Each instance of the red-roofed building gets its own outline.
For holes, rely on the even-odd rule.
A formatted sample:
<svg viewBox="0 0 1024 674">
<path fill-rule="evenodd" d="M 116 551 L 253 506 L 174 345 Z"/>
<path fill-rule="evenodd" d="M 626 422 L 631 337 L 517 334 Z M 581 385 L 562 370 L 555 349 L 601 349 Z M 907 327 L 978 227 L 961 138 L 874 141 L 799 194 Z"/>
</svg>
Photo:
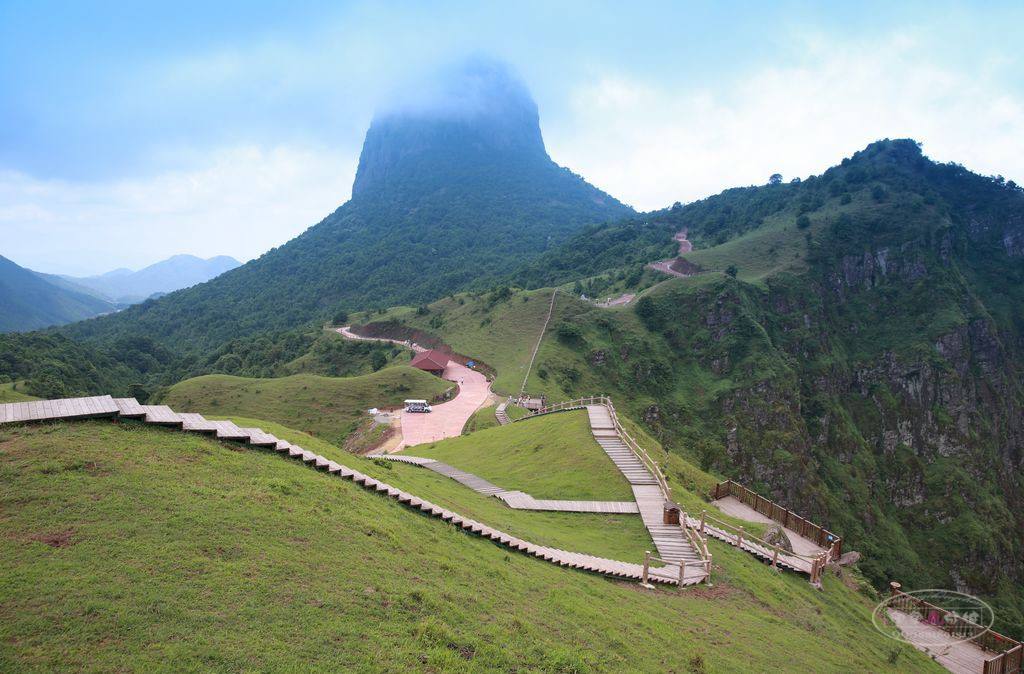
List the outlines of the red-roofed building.
<svg viewBox="0 0 1024 674">
<path fill-rule="evenodd" d="M 447 354 L 437 350 L 428 350 L 416 354 L 411 363 L 412 366 L 439 376 L 441 376 L 450 360 Z"/>
</svg>

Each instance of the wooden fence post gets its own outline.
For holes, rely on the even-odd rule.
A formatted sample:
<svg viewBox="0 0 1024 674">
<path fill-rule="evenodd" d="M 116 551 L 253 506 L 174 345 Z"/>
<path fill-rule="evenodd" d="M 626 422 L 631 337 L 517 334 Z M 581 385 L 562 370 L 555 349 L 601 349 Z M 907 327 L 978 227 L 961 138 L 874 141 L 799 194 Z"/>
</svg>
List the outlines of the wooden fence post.
<svg viewBox="0 0 1024 674">
<path fill-rule="evenodd" d="M 680 559 L 679 565 L 678 586 L 679 591 L 682 591 L 684 584 L 686 563 Z"/>
<path fill-rule="evenodd" d="M 737 540 L 737 547 L 742 547 L 744 528 L 743 526 L 738 527 Z"/>
<path fill-rule="evenodd" d="M 644 561 L 642 575 L 642 584 L 646 586 L 648 583 L 650 561 L 651 555 L 651 551 L 645 551 Z"/>
<path fill-rule="evenodd" d="M 778 570 L 778 557 L 779 551 L 777 547 L 774 550 L 773 554 L 772 567 L 776 570 Z"/>
</svg>

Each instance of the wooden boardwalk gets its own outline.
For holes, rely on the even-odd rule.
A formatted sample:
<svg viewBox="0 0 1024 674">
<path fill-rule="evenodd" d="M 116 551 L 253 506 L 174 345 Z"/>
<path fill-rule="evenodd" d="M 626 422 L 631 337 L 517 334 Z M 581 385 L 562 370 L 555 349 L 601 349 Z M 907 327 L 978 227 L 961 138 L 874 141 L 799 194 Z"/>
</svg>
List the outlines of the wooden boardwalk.
<svg viewBox="0 0 1024 674">
<path fill-rule="evenodd" d="M 774 550 L 746 538 L 740 539 L 736 535 L 721 528 L 705 523 L 702 533 L 707 536 L 721 541 L 755 556 L 765 562 L 775 561 L 778 567 L 784 569 L 810 575 L 812 571 L 812 565 L 810 561 L 796 556 L 780 553 L 776 559 Z M 691 517 L 687 519 L 691 527 L 700 530 L 700 520 Z"/>
<path fill-rule="evenodd" d="M 906 640 L 919 650 L 929 655 L 939 664 L 954 674 L 981 674 L 984 669 L 984 662 L 994 656 L 968 640 L 958 641 L 946 631 L 922 621 L 911 615 L 891 608 L 885 611 Z"/>
<path fill-rule="evenodd" d="M 334 476 L 352 481 L 366 489 L 393 499 L 432 517 L 439 518 L 475 535 L 481 536 L 509 549 L 525 553 L 563 567 L 592 572 L 615 578 L 640 581 L 645 577 L 643 564 L 625 562 L 537 545 L 457 514 L 427 501 L 257 429 L 241 429 L 231 422 L 209 421 L 197 414 L 177 414 L 158 406 L 140 406 L 131 399 L 119 399 L 119 403 L 109 396 L 0 404 L 0 423 L 14 423 L 95 418 L 135 419 L 157 426 L 214 435 L 219 439 L 232 440 L 270 449 L 284 456 L 295 459 Z M 669 585 L 679 585 L 680 566 L 668 565 L 648 568 L 647 582 Z M 703 573 L 688 567 L 684 569 L 683 585 L 697 583 L 703 579 Z M 120 409 L 128 410 L 128 414 L 121 415 Z M 152 413 L 154 421 L 146 420 Z M 171 415 L 178 418 L 171 422 Z M 135 406 L 143 408 L 141 413 Z"/>
<path fill-rule="evenodd" d="M 732 496 L 728 496 L 711 502 L 723 512 L 734 517 L 751 522 L 780 526 L 777 522 L 753 509 Z M 793 551 L 799 554 L 809 556 L 819 555 L 827 552 L 826 548 L 820 546 L 811 540 L 788 528 L 782 527 L 792 545 Z"/>
<path fill-rule="evenodd" d="M 39 421 L 62 419 L 77 419 L 114 416 L 119 414 L 120 408 L 111 396 L 94 396 L 77 398 L 0 404 L 0 423 Z"/>
<path fill-rule="evenodd" d="M 420 466 L 446 476 L 482 494 L 498 498 L 514 509 L 544 511 L 613 514 L 637 514 L 639 511 L 636 503 L 628 501 L 601 501 L 538 499 L 522 491 L 507 490 L 473 474 L 458 469 L 445 463 L 428 458 L 403 455 L 381 455 L 376 457 Z"/>
</svg>

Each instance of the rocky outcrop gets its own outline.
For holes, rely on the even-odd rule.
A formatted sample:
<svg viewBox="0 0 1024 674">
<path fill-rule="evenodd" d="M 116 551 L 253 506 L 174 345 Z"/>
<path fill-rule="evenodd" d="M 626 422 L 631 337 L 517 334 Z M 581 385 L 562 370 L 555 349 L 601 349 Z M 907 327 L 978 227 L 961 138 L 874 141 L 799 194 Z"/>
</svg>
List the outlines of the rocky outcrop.
<svg viewBox="0 0 1024 674">
<path fill-rule="evenodd" d="M 1016 231 L 1010 231 L 1004 234 L 1002 242 L 1008 255 L 1012 257 L 1020 257 L 1024 256 L 1024 230 L 1018 230 Z"/>
<path fill-rule="evenodd" d="M 792 544 L 782 525 L 773 524 L 768 526 L 765 531 L 763 538 L 767 543 L 788 552 L 793 552 Z"/>
</svg>

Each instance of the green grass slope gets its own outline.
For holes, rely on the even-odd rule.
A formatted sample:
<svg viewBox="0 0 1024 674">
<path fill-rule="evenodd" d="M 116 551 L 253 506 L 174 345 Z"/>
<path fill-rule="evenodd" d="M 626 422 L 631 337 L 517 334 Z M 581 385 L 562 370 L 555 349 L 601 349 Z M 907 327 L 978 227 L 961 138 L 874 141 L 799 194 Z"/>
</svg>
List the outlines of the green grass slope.
<svg viewBox="0 0 1024 674">
<path fill-rule="evenodd" d="M 447 390 L 451 384 L 420 370 L 407 366 L 396 366 L 358 377 L 336 378 L 305 374 L 269 379 L 259 379 L 221 375 L 207 375 L 183 381 L 171 387 L 162 397 L 162 402 L 177 410 L 213 415 L 238 414 L 271 420 L 304 430 L 340 445 L 369 407 L 399 406 L 405 398 L 431 399 Z"/>
<path fill-rule="evenodd" d="M 470 417 L 463 429 L 463 434 L 466 434 L 481 430 L 498 426 L 499 424 L 495 415 L 496 405 L 491 404 L 480 408 Z"/>
<path fill-rule="evenodd" d="M 507 533 L 541 545 L 640 563 L 645 550 L 651 550 L 653 544 L 639 517 L 635 515 L 610 516 L 606 515 L 513 510 L 496 498 L 480 494 L 446 477 L 423 468 L 379 459 L 374 460 L 357 457 L 326 442 L 277 424 L 257 419 L 232 416 L 233 422 L 246 427 L 257 427 L 364 473 L 376 476 L 390 484 L 466 516 L 489 524 Z"/>
<path fill-rule="evenodd" d="M 0 477 L 9 488 L 0 492 L 0 669 L 8 671 L 78 670 L 107 671 L 173 669 L 180 671 L 553 671 L 557 672 L 682 671 L 941 671 L 927 658 L 878 634 L 869 623 L 872 602 L 829 575 L 821 593 L 793 574 L 774 575 L 743 553 L 716 545 L 716 586 L 675 593 L 566 570 L 504 549 L 405 508 L 384 497 L 268 452 L 229 447 L 201 437 L 132 424 L 80 423 L 0 429 Z"/>
<path fill-rule="evenodd" d="M 579 500 L 633 500 L 629 484 L 593 438 L 586 411 L 577 411 L 543 416 L 536 419 L 487 430 L 422 446 L 413 447 L 402 453 L 436 459 L 480 476 L 506 489 L 523 491 L 537 498 Z"/>
<path fill-rule="evenodd" d="M 23 392 L 24 382 L 9 382 L 0 384 L 0 403 L 24 402 L 27 401 L 38 400 L 38 398 Z"/>
<path fill-rule="evenodd" d="M 502 288 L 491 292 L 476 294 L 462 294 L 446 298 L 420 308 L 399 307 L 382 314 L 361 314 L 353 316 L 353 321 L 364 323 L 371 322 L 393 322 L 429 333 L 439 338 L 456 352 L 483 361 L 498 371 L 492 386 L 496 392 L 518 394 L 534 347 L 541 332 L 549 309 L 552 289 L 525 291 Z"/>
</svg>

